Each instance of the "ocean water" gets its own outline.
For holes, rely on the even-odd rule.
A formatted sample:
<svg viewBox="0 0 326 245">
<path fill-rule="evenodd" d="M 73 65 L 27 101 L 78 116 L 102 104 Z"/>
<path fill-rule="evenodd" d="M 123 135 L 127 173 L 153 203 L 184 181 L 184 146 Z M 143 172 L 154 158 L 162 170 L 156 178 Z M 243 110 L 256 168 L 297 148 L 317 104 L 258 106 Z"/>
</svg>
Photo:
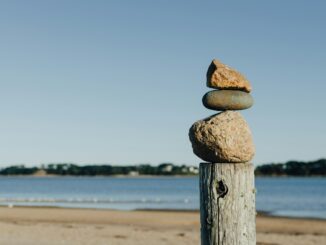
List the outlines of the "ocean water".
<svg viewBox="0 0 326 245">
<path fill-rule="evenodd" d="M 100 177 L 54 177 L 46 178 L 24 177 L 0 177 L 0 205 L 11 206 L 52 206 L 61 207 L 115 209 L 123 210 L 146 209 L 173 209 L 194 210 L 199 209 L 199 200 L 198 177 L 180 177 L 122 178 Z M 326 218 L 326 178 L 256 178 L 256 187 L 257 191 L 256 206 L 257 210 L 267 212 L 271 214 L 283 216 Z"/>
<path fill-rule="evenodd" d="M 305 217 L 321 218 L 326 219 L 326 178 L 290 178 L 292 177 L 284 178 L 275 178 L 256 178 L 256 187 L 257 191 L 256 202 L 256 209 L 262 211 L 268 212 L 274 215 L 282 216 Z"/>
</svg>

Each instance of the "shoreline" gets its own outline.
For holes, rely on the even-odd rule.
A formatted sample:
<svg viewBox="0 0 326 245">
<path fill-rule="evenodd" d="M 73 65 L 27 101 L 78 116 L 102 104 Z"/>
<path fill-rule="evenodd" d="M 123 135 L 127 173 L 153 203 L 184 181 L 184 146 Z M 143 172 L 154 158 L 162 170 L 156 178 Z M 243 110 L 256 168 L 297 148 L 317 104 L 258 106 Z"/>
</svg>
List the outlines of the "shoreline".
<svg viewBox="0 0 326 245">
<path fill-rule="evenodd" d="M 164 178 L 169 177 L 184 178 L 188 178 L 199 177 L 199 175 L 198 174 L 190 175 L 57 175 L 53 174 L 39 175 L 35 174 L 37 175 L 0 175 L 0 178 L 17 178 L 15 177 L 24 178 L 54 178 L 52 177 L 59 178 L 157 178 L 161 177 Z M 297 176 L 291 175 L 255 175 L 255 178 L 281 178 L 279 179 L 288 178 L 326 178 L 326 175 Z"/>
<path fill-rule="evenodd" d="M 106 208 L 91 208 L 73 207 L 47 206 L 17 205 L 10 206 L 8 205 L 0 205 L 0 208 L 17 209 L 25 208 L 28 209 L 56 209 L 63 210 L 61 209 L 86 211 L 90 210 L 91 211 L 99 211 L 122 212 L 151 212 L 155 213 L 155 212 L 178 213 L 196 213 L 200 214 L 198 209 L 157 209 L 143 208 L 126 210 Z M 271 212 L 263 211 L 258 211 L 257 209 L 256 213 L 256 217 L 265 217 L 278 219 L 281 218 L 293 220 L 300 220 L 321 221 L 325 221 L 326 223 L 326 218 L 322 218 L 306 216 L 298 217 L 297 216 L 275 215 Z"/>
<path fill-rule="evenodd" d="M 136 178 L 161 178 L 159 177 L 166 178 L 174 178 L 172 177 L 181 178 L 188 178 L 199 177 L 199 175 L 134 175 L 85 175 L 52 175 L 48 174 L 50 175 L 0 175 L 0 178 Z"/>
<path fill-rule="evenodd" d="M 33 207 L 0 207 L 0 229 L 3 233 L 0 237 L 0 244 L 11 245 L 23 244 L 32 245 L 55 245 L 59 244 L 80 245 L 100 245 L 104 244 L 117 245 L 121 244 L 128 245 L 139 245 L 146 244 L 161 245 L 165 244 L 180 245 L 196 245 L 200 243 L 200 220 L 198 211 L 157 211 L 153 210 L 147 211 L 127 211 L 88 209 Z M 287 245 L 292 244 L 303 245 L 326 244 L 326 220 L 321 220 L 297 218 L 271 217 L 264 214 L 259 214 L 256 219 L 257 229 L 257 245 Z"/>
</svg>

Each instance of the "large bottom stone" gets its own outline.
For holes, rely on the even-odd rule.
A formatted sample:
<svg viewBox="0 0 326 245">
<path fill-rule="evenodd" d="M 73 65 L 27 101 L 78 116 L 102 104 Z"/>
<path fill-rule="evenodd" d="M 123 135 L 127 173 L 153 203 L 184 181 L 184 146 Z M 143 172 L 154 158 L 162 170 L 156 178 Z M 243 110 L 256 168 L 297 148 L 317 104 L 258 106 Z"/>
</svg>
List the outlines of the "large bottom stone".
<svg viewBox="0 0 326 245">
<path fill-rule="evenodd" d="M 218 162 L 232 163 L 249 162 L 253 157 L 255 153 L 255 149 L 250 129 L 245 120 L 239 112 L 231 111 L 225 111 L 194 123 L 189 131 L 189 137 L 193 147 L 193 151 L 197 156 L 205 161 L 213 163 Z"/>
</svg>

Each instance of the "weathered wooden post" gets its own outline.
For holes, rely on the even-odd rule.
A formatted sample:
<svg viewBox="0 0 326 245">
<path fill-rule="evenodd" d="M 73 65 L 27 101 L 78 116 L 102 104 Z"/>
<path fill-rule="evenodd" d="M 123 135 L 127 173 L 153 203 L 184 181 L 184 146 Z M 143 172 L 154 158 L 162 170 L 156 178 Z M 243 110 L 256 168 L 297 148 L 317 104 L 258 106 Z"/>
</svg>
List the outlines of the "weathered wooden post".
<svg viewBox="0 0 326 245">
<path fill-rule="evenodd" d="M 205 94 L 203 98 L 204 107 L 222 112 L 194 123 L 190 129 L 189 134 L 194 153 L 206 162 L 200 164 L 200 205 L 201 227 L 201 245 L 256 245 L 255 214 L 255 204 L 254 169 L 250 162 L 254 155 L 254 146 L 250 130 L 245 120 L 237 110 L 247 109 L 253 105 L 253 100 L 250 94 L 251 88 L 249 82 L 241 74 L 216 60 L 213 60 L 207 71 L 207 86 L 216 89 Z"/>
</svg>

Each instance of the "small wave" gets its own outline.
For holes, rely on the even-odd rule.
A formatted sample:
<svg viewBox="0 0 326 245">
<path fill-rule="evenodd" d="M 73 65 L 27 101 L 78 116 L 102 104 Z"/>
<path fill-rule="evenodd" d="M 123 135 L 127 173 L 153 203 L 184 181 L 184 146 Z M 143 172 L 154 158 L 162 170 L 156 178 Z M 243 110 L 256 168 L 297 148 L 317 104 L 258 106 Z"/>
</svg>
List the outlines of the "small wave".
<svg viewBox="0 0 326 245">
<path fill-rule="evenodd" d="M 79 197 L 73 198 L 47 198 L 32 197 L 28 198 L 0 198 L 0 204 L 5 204 L 12 203 L 10 204 L 21 203 L 40 204 L 44 203 L 53 204 L 57 203 L 80 204 L 145 204 L 160 204 L 183 203 L 189 203 L 190 201 L 189 199 L 171 200 L 165 200 L 160 198 L 148 199 L 149 198 L 131 199 L 127 200 L 123 199 L 115 199 L 109 198 L 105 199 L 95 198 L 83 198 Z"/>
</svg>

